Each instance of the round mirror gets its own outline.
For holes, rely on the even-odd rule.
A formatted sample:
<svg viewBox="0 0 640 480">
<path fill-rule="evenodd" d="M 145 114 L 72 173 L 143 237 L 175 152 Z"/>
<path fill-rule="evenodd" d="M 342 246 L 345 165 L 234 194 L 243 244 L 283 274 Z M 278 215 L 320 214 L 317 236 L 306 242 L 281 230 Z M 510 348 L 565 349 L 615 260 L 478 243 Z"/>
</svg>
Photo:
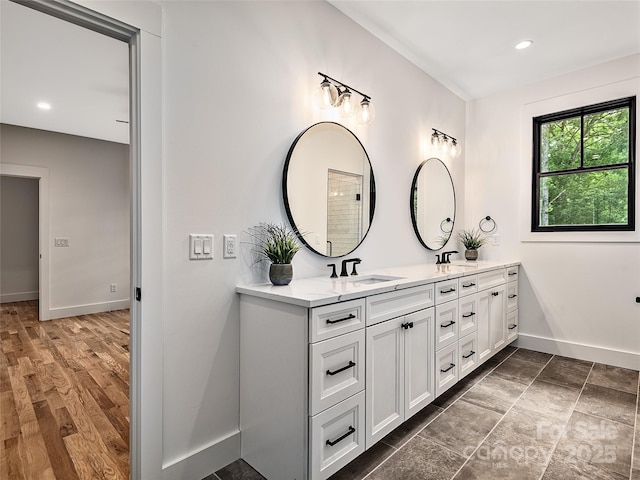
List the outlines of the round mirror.
<svg viewBox="0 0 640 480">
<path fill-rule="evenodd" d="M 456 210 L 454 185 L 449 171 L 444 163 L 436 158 L 431 158 L 423 162 L 418 168 L 414 177 L 412 186 L 410 204 L 411 213 L 414 230 L 421 244 L 430 250 L 438 250 L 444 247 L 451 236 L 455 220 L 455 214 Z"/>
<path fill-rule="evenodd" d="M 326 257 L 338 257 L 349 254 L 360 244 L 367 234 L 373 217 L 375 204 L 375 186 L 374 177 L 368 155 L 358 138 L 347 128 L 332 122 L 321 122 L 306 129 L 295 139 L 288 153 L 284 168 L 283 183 L 284 203 L 289 220 L 303 243 L 313 251 Z"/>
</svg>

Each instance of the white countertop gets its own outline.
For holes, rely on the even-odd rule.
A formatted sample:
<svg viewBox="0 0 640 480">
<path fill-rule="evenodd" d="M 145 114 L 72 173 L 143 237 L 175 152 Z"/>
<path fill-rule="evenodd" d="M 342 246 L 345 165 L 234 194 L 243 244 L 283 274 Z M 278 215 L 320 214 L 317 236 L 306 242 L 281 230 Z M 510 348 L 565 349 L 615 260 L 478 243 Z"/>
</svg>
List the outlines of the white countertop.
<svg viewBox="0 0 640 480">
<path fill-rule="evenodd" d="M 454 261 L 450 264 L 439 265 L 431 264 L 423 264 L 395 267 L 391 267 L 359 272 L 358 276 L 341 277 L 332 279 L 328 276 L 303 279 L 294 278 L 288 286 L 275 286 L 270 283 L 236 286 L 237 293 L 259 297 L 306 307 L 314 307 L 391 291 L 422 285 L 510 266 L 520 265 L 519 261 L 504 262 L 490 261 L 469 262 L 459 261 Z M 382 282 L 369 284 L 358 283 L 358 278 L 365 279 L 371 275 L 392 276 L 401 278 Z M 336 261 L 339 268 L 340 261 Z"/>
</svg>

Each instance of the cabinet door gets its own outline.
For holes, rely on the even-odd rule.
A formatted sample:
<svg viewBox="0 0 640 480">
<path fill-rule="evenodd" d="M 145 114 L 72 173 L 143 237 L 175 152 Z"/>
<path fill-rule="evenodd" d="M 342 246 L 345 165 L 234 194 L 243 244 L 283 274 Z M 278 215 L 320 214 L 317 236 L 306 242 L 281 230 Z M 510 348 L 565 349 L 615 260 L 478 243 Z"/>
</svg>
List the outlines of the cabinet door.
<svg viewBox="0 0 640 480">
<path fill-rule="evenodd" d="M 370 447 L 403 422 L 404 418 L 404 344 L 405 330 L 402 326 L 405 319 L 402 317 L 389 320 L 366 328 L 366 449 Z"/>
<path fill-rule="evenodd" d="M 503 348 L 506 344 L 506 328 L 505 323 L 506 305 L 505 284 L 490 289 L 491 295 L 489 302 L 489 310 L 491 327 L 492 351 L 495 352 Z"/>
<path fill-rule="evenodd" d="M 506 318 L 507 338 L 506 342 L 510 343 L 517 339 L 518 335 L 518 310 L 515 310 L 508 313 Z"/>
<path fill-rule="evenodd" d="M 512 312 L 518 308 L 518 282 L 509 282 L 507 285 L 507 312 Z"/>
<path fill-rule="evenodd" d="M 452 386 L 456 384 L 459 379 L 458 354 L 458 341 L 436 352 L 436 396 L 439 396 Z"/>
<path fill-rule="evenodd" d="M 404 418 L 405 421 L 435 399 L 434 385 L 434 362 L 435 358 L 434 339 L 434 308 L 429 308 L 406 316 L 404 324 L 410 326 L 405 332 L 404 336 L 405 348 L 405 406 Z"/>
<path fill-rule="evenodd" d="M 458 358 L 459 374 L 459 379 L 461 379 L 476 368 L 478 364 L 477 345 L 477 333 L 474 332 L 459 340 Z"/>
<path fill-rule="evenodd" d="M 435 308 L 436 324 L 435 328 L 436 332 L 436 351 L 455 342 L 458 340 L 458 300 L 444 303 L 436 306 Z"/>
<path fill-rule="evenodd" d="M 476 316 L 477 326 L 477 351 L 479 363 L 482 363 L 490 357 L 492 353 L 491 332 L 490 311 L 490 300 L 492 297 L 490 290 L 484 290 L 477 295 L 477 312 Z"/>
<path fill-rule="evenodd" d="M 474 333 L 477 329 L 478 294 L 473 294 L 459 299 L 458 309 L 459 313 L 459 339 L 471 333 Z"/>
</svg>

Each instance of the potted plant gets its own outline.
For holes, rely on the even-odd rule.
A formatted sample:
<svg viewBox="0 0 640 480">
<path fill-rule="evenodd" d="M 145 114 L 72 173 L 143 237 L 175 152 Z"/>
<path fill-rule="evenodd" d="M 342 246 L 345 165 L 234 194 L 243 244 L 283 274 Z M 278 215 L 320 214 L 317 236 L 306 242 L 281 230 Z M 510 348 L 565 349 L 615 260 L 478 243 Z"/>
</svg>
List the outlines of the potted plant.
<svg viewBox="0 0 640 480">
<path fill-rule="evenodd" d="M 458 238 L 465 248 L 465 256 L 466 260 L 475 261 L 478 257 L 478 249 L 487 243 L 488 239 L 482 235 L 480 231 L 475 229 L 469 230 L 461 230 L 458 234 Z"/>
<path fill-rule="evenodd" d="M 270 261 L 269 276 L 271 282 L 275 285 L 288 285 L 291 281 L 293 277 L 292 260 L 295 255 L 301 248 L 297 241 L 297 235 L 284 224 L 268 223 L 261 223 L 252 229 L 250 235 L 254 238 L 259 261 Z"/>
</svg>

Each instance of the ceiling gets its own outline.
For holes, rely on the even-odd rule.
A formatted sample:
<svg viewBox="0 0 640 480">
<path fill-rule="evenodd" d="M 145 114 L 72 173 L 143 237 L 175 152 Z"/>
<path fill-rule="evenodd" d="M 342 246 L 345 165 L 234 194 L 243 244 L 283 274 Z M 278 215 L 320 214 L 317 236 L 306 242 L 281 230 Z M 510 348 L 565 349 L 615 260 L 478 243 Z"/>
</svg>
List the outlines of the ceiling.
<svg viewBox="0 0 640 480">
<path fill-rule="evenodd" d="M 337 8 L 459 96 L 466 100 L 483 97 L 576 70 L 640 52 L 640 0 L 617 1 L 613 0 L 535 0 L 469 1 L 447 0 L 443 1 L 415 0 L 327 0 Z M 515 50 L 514 45 L 524 39 L 533 40 L 533 45 L 525 50 Z"/>
<path fill-rule="evenodd" d="M 101 139 L 121 143 L 129 143 L 129 125 L 116 120 L 128 122 L 129 118 L 128 97 L 129 59 L 128 44 L 11 2 L 0 0 L 0 122 L 10 124 Z M 36 107 L 38 102 L 48 102 L 52 109 L 44 111 Z"/>
<path fill-rule="evenodd" d="M 427 73 L 466 100 L 483 97 L 596 64 L 640 52 L 640 0 L 619 1 L 615 0 L 534 0 L 470 1 L 448 0 L 327 0 L 333 5 Z M 128 143 L 129 125 L 119 121 L 128 121 L 128 46 L 124 43 L 10 2 L 0 0 L 0 122 L 124 143 Z M 530 39 L 535 42 L 529 49 L 517 51 L 513 46 L 522 39 Z M 53 107 L 47 111 L 39 110 L 35 105 L 43 100 Z"/>
</svg>

